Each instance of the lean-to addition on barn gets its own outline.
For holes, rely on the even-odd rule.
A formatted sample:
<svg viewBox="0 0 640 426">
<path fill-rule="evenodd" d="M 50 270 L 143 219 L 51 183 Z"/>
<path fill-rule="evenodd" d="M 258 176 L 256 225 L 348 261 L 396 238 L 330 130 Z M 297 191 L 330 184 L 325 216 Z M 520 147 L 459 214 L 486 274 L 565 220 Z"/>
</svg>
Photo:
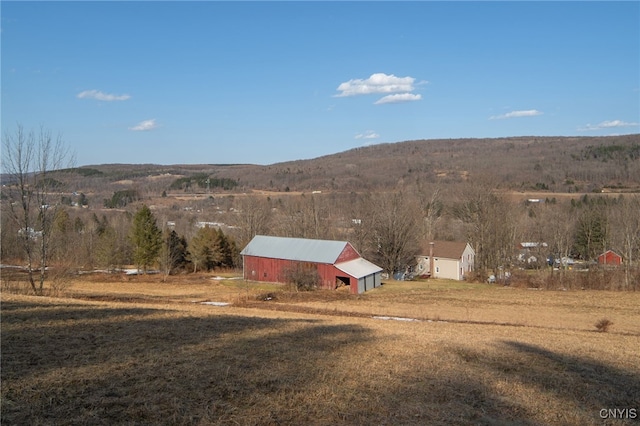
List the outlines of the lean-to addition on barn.
<svg viewBox="0 0 640 426">
<path fill-rule="evenodd" d="M 243 257 L 243 275 L 246 280 L 286 283 L 287 275 L 293 268 L 300 267 L 309 268 L 318 272 L 321 288 L 334 289 L 342 285 L 350 286 L 350 292 L 356 294 L 372 289 L 381 285 L 381 275 L 382 269 L 362 257 L 349 242 L 340 241 L 277 237 L 259 235 L 254 237 L 241 253 Z"/>
</svg>

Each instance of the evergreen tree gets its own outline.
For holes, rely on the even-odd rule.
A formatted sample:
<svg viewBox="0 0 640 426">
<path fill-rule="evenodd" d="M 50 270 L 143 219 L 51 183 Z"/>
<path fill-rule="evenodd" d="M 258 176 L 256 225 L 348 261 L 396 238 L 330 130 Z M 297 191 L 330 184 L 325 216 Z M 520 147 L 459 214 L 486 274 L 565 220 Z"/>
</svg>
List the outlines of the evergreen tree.
<svg viewBox="0 0 640 426">
<path fill-rule="evenodd" d="M 183 237 L 179 237 L 175 230 L 172 230 L 166 238 L 163 253 L 163 264 L 165 272 L 165 275 L 170 275 L 174 270 L 185 267 L 187 263 L 187 240 Z"/>
<path fill-rule="evenodd" d="M 218 231 L 218 237 L 217 239 L 219 256 L 218 259 L 218 266 L 223 267 L 232 267 L 234 263 L 234 257 L 232 247 L 232 243 L 225 235 L 220 228 Z"/>
<path fill-rule="evenodd" d="M 577 222 L 576 231 L 574 242 L 574 248 L 583 260 L 594 260 L 598 255 L 606 250 L 608 238 L 608 229 L 607 218 L 603 209 L 590 206 L 580 215 Z"/>
<path fill-rule="evenodd" d="M 194 266 L 194 273 L 199 269 L 204 270 L 209 270 L 215 267 L 218 261 L 218 233 L 216 229 L 205 226 L 198 230 L 196 234 L 192 239 L 190 245 L 191 248 L 189 252 L 191 256 L 191 261 Z"/>
<path fill-rule="evenodd" d="M 194 273 L 199 269 L 204 270 L 210 270 L 216 268 L 230 268 L 235 266 L 239 252 L 234 240 L 227 237 L 221 229 L 210 228 L 206 226 L 199 229 L 191 241 L 190 246 L 190 259 L 194 266 Z"/>
<path fill-rule="evenodd" d="M 133 225 L 130 237 L 134 247 L 133 259 L 139 269 L 146 273 L 148 268 L 157 261 L 162 247 L 162 234 L 156 223 L 156 219 L 153 214 L 147 206 L 143 205 L 136 213 L 133 219 Z"/>
</svg>

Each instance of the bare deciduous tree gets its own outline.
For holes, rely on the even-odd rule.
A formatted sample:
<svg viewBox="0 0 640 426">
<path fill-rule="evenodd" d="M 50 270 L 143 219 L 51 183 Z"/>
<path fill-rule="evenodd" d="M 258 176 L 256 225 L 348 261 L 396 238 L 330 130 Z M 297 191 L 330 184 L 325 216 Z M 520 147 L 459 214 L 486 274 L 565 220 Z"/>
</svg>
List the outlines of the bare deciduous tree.
<svg viewBox="0 0 640 426">
<path fill-rule="evenodd" d="M 263 199 L 255 197 L 247 196 L 237 202 L 238 211 L 235 217 L 236 220 L 238 241 L 243 246 L 247 244 L 254 236 L 268 234 L 270 230 L 272 213 L 271 212 L 272 207 L 268 199 Z"/>
<path fill-rule="evenodd" d="M 284 236 L 298 238 L 325 239 L 329 234 L 326 218 L 328 210 L 322 198 L 311 195 L 303 195 L 299 197 L 289 197 L 285 202 L 279 223 L 280 227 L 280 233 Z"/>
<path fill-rule="evenodd" d="M 611 215 L 611 234 L 612 246 L 619 251 L 623 258 L 623 265 L 625 273 L 624 288 L 629 290 L 634 282 L 632 271 L 637 268 L 636 264 L 640 255 L 640 197 L 631 195 L 629 197 L 621 198 L 617 204 L 613 208 Z"/>
<path fill-rule="evenodd" d="M 422 212 L 422 224 L 423 226 L 422 237 L 428 240 L 432 240 L 435 239 L 436 227 L 443 213 L 443 204 L 441 200 L 441 192 L 440 188 L 436 188 L 430 191 L 429 191 L 423 186 L 419 186 L 417 192 Z"/>
<path fill-rule="evenodd" d="M 420 215 L 419 208 L 413 199 L 400 192 L 379 194 L 371 198 L 370 210 L 372 214 L 372 220 L 371 224 L 374 250 L 373 259 L 388 273 L 402 272 L 409 266 L 414 264 L 419 251 L 418 222 Z"/>
<path fill-rule="evenodd" d="M 467 236 L 476 253 L 475 260 L 475 269 L 484 277 L 489 270 L 498 277 L 500 268 L 508 268 L 511 263 L 516 242 L 516 223 L 512 204 L 495 194 L 492 186 L 486 184 L 478 183 L 466 187 L 461 197 L 462 201 L 453 207 L 453 215 L 467 225 Z"/>
<path fill-rule="evenodd" d="M 372 247 L 370 243 L 372 240 L 372 235 L 373 211 L 371 207 L 373 204 L 370 194 L 364 194 L 360 195 L 352 192 L 349 199 L 345 204 L 347 206 L 344 213 L 345 229 L 343 238 L 349 241 L 363 257 L 368 258 L 376 251 L 376 247 Z"/>
<path fill-rule="evenodd" d="M 54 189 L 62 184 L 51 177 L 52 172 L 71 165 L 73 158 L 60 136 L 54 138 L 50 131 L 41 126 L 38 133 L 25 131 L 22 125 L 18 124 L 15 132 L 6 132 L 3 141 L 2 169 L 11 179 L 6 189 L 8 213 L 19 226 L 19 243 L 24 253 L 29 283 L 34 294 L 42 295 L 49 257 L 49 246 L 53 219 L 59 202 L 55 198 Z M 39 270 L 39 278 L 35 277 Z"/>
<path fill-rule="evenodd" d="M 561 275 L 564 274 L 567 259 L 569 258 L 573 245 L 573 237 L 575 232 L 576 220 L 575 215 L 566 205 L 557 205 L 547 209 L 546 208 L 543 216 L 544 221 L 542 225 L 545 234 L 548 241 L 550 251 L 556 259 L 554 259 L 554 265 L 557 258 L 561 271 Z M 552 266 L 551 270 L 552 274 L 554 269 Z"/>
</svg>

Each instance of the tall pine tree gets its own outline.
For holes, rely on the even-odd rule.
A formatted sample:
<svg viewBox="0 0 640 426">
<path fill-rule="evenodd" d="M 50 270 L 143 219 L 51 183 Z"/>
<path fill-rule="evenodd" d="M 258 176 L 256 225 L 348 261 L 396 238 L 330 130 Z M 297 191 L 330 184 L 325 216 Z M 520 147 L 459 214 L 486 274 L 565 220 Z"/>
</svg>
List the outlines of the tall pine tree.
<svg viewBox="0 0 640 426">
<path fill-rule="evenodd" d="M 218 250 L 218 234 L 216 229 L 212 228 L 207 225 L 199 229 L 191 241 L 189 251 L 190 255 L 190 259 L 194 267 L 194 272 L 197 272 L 198 269 L 203 270 L 210 270 L 214 268 L 218 262 L 219 253 Z"/>
<path fill-rule="evenodd" d="M 163 259 L 162 261 L 164 269 L 165 276 L 171 275 L 175 269 L 185 268 L 187 261 L 187 240 L 183 237 L 179 237 L 175 230 L 172 230 L 165 239 L 162 255 Z"/>
<path fill-rule="evenodd" d="M 149 267 L 153 265 L 158 259 L 162 246 L 162 234 L 156 223 L 156 219 L 150 209 L 144 204 L 136 213 L 133 219 L 133 225 L 131 233 L 131 238 L 134 248 L 133 259 L 139 270 L 141 269 L 146 274 Z"/>
</svg>

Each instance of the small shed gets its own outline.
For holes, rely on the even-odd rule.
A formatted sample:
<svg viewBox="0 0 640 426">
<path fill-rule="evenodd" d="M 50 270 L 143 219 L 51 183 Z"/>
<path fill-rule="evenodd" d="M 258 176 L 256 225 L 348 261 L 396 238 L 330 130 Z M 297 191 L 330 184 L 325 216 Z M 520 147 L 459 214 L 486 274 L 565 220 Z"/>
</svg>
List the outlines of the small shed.
<svg viewBox="0 0 640 426">
<path fill-rule="evenodd" d="M 609 265 L 618 266 L 622 264 L 622 257 L 615 252 L 611 250 L 607 250 L 607 251 L 603 253 L 598 256 L 598 264 L 603 265 Z"/>
<path fill-rule="evenodd" d="M 256 235 L 241 252 L 243 259 L 243 273 L 244 279 L 257 281 L 286 283 L 288 271 L 298 266 L 317 271 L 322 288 L 333 289 L 346 284 L 352 294 L 357 294 L 381 286 L 381 275 L 382 269 L 362 257 L 349 242 L 341 241 L 293 238 Z"/>
</svg>

